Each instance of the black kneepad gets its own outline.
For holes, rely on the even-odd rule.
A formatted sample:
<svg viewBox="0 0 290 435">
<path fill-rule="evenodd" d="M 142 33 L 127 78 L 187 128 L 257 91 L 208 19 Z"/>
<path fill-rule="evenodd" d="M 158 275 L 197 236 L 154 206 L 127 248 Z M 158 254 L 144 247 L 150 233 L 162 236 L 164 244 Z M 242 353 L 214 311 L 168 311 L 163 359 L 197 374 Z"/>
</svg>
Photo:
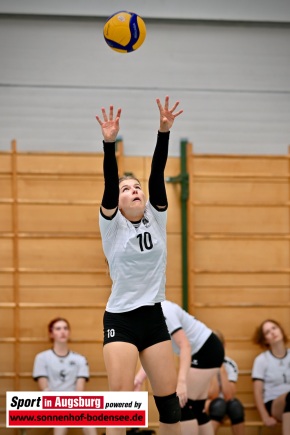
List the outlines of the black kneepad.
<svg viewBox="0 0 290 435">
<path fill-rule="evenodd" d="M 210 421 L 209 417 L 204 410 L 205 404 L 205 400 L 194 400 L 188 399 L 187 403 L 186 404 L 181 410 L 181 421 L 192 420 L 196 419 L 199 426 L 203 425 L 209 422 Z"/>
<path fill-rule="evenodd" d="M 174 394 L 162 397 L 157 396 L 153 396 L 156 404 L 156 406 L 159 412 L 159 421 L 163 423 L 169 424 L 173 424 L 179 422 L 181 418 L 181 410 L 179 402 L 179 398 L 177 396 L 175 392 Z"/>
<path fill-rule="evenodd" d="M 188 399 L 184 407 L 182 408 L 181 409 L 181 421 L 184 421 L 193 420 L 197 418 L 194 410 L 194 401 L 190 399 Z"/>
<path fill-rule="evenodd" d="M 227 408 L 226 412 L 229 417 L 231 421 L 232 425 L 238 424 L 244 422 L 245 418 L 244 415 L 244 408 L 242 404 L 238 399 L 234 398 L 234 399 L 228 401 L 227 404 Z"/>
<path fill-rule="evenodd" d="M 285 398 L 286 404 L 285 403 L 284 413 L 286 413 L 290 412 L 290 391 L 286 396 Z"/>
<path fill-rule="evenodd" d="M 210 402 L 209 409 L 209 413 L 210 419 L 216 421 L 221 422 L 224 418 L 226 414 L 227 410 L 227 405 L 224 399 L 222 398 L 216 398 Z"/>
</svg>

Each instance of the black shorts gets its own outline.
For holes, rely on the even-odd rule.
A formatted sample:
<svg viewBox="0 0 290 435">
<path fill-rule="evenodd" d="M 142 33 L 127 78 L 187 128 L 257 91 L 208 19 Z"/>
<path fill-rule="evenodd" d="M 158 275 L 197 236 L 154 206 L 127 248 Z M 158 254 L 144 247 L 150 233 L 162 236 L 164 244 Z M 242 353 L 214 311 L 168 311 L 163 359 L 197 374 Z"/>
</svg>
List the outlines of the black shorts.
<svg viewBox="0 0 290 435">
<path fill-rule="evenodd" d="M 264 404 L 267 410 L 269 415 L 272 416 L 271 411 L 273 400 L 272 400 L 270 401 L 269 401 L 265 403 Z"/>
<path fill-rule="evenodd" d="M 191 367 L 201 369 L 220 368 L 224 360 L 225 355 L 224 348 L 221 342 L 217 336 L 213 332 L 204 344 L 199 351 L 195 353 L 192 357 Z"/>
<path fill-rule="evenodd" d="M 140 352 L 149 347 L 160 342 L 170 340 L 170 337 L 161 306 L 161 303 L 157 303 L 152 306 L 144 306 L 128 312 L 120 313 L 112 313 L 105 311 L 103 320 L 104 332 L 104 345 L 113 342 L 125 342 L 134 344 Z"/>
</svg>

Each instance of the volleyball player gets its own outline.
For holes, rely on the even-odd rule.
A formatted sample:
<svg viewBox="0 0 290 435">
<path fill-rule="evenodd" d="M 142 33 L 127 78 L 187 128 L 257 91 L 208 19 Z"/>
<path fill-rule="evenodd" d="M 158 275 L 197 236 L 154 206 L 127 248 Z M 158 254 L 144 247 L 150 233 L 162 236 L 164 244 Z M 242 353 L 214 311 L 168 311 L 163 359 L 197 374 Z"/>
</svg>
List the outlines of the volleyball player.
<svg viewBox="0 0 290 435">
<path fill-rule="evenodd" d="M 264 425 L 270 427 L 276 426 L 277 422 L 282 422 L 282 435 L 288 435 L 290 432 L 290 349 L 287 345 L 288 339 L 286 332 L 280 323 L 273 319 L 266 319 L 256 328 L 253 339 L 254 343 L 259 345 L 264 350 L 255 358 L 252 369 L 252 375 L 254 395 L 256 405 Z"/>
<path fill-rule="evenodd" d="M 212 422 L 214 428 L 215 434 L 217 434 L 219 427 L 227 416 L 230 420 L 233 435 L 245 435 L 245 414 L 244 407 L 240 400 L 236 397 L 236 384 L 238 380 L 239 371 L 237 363 L 232 358 L 225 356 L 223 363 L 217 376 L 213 377 L 212 380 L 209 392 L 209 398 L 206 403 L 206 408 Z M 219 331 L 216 330 L 215 332 L 225 348 L 225 340 L 223 334 Z"/>
<path fill-rule="evenodd" d="M 40 390 L 45 391 L 85 391 L 85 384 L 89 379 L 89 368 L 86 358 L 81 354 L 71 351 L 68 345 L 70 334 L 70 325 L 67 319 L 59 317 L 54 319 L 49 323 L 48 328 L 49 337 L 53 344 L 52 348 L 39 353 L 35 356 L 33 371 L 33 377 L 38 383 Z M 64 427 L 54 427 L 54 435 L 65 435 L 68 429 Z M 92 427 L 87 427 L 82 429 L 85 435 L 96 435 L 96 429 Z"/>
<path fill-rule="evenodd" d="M 171 336 L 173 349 L 176 354 L 179 355 L 179 363 L 177 391 L 181 407 L 181 426 L 183 435 L 194 435 L 198 434 L 207 435 L 214 435 L 214 430 L 209 418 L 205 410 L 205 404 L 212 378 L 217 375 L 224 358 L 224 349 L 221 342 L 211 329 L 181 308 L 179 305 L 168 300 L 162 301 L 162 307 L 169 332 Z M 138 383 L 143 381 L 146 376 L 146 368 L 141 368 L 135 377 L 135 390 L 138 390 Z"/>
<path fill-rule="evenodd" d="M 117 110 L 115 117 L 111 105 L 108 113 L 102 107 L 102 118 L 95 116 L 100 125 L 103 137 L 104 160 L 103 165 L 105 186 L 101 204 L 99 221 L 104 253 L 108 262 L 112 285 L 112 289 L 104 315 L 104 344 L 103 351 L 110 391 L 133 391 L 136 367 L 139 355 L 150 380 L 160 419 L 160 435 L 180 435 L 180 407 L 176 391 L 176 371 L 170 339 L 160 303 L 165 299 L 165 277 L 167 249 L 166 238 L 167 199 L 164 178 L 164 174 L 168 153 L 170 130 L 176 118 L 181 114 L 182 110 L 176 111 L 179 101 L 169 108 L 169 99 L 167 95 L 163 106 L 158 98 L 156 102 L 159 110 L 159 128 L 156 145 L 153 156 L 148 186 L 150 199 L 146 199 L 139 180 L 132 176 L 119 179 L 115 150 L 115 144 L 119 129 L 121 109 Z M 127 429 L 119 428 L 107 428 L 107 435 L 125 435 Z"/>
</svg>

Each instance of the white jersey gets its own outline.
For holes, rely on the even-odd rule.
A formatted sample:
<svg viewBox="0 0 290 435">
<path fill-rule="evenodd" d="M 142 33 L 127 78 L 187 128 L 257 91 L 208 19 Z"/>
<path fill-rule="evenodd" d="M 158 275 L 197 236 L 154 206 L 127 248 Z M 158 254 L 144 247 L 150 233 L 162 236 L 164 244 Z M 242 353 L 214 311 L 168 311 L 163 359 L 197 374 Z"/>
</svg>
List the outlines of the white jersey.
<svg viewBox="0 0 290 435">
<path fill-rule="evenodd" d="M 287 349 L 287 353 L 285 357 L 281 358 L 275 357 L 269 350 L 264 352 L 260 354 L 255 358 L 252 370 L 252 380 L 262 380 L 264 383 L 264 388 L 263 393 L 264 403 L 273 400 L 282 394 L 290 391 L 290 349 Z"/>
<path fill-rule="evenodd" d="M 135 228 L 133 224 L 123 216 L 119 209 L 113 219 L 105 219 L 100 212 L 100 228 L 104 253 L 109 263 L 110 274 L 112 281 L 112 290 L 106 308 L 107 312 L 117 313 L 130 311 L 145 305 L 152 305 L 165 299 L 166 265 L 167 256 L 166 239 L 166 231 L 167 211 L 158 212 L 148 201 L 145 208 L 144 216 L 138 228 Z"/>
<path fill-rule="evenodd" d="M 226 370 L 228 377 L 228 381 L 236 383 L 238 380 L 238 367 L 236 362 L 232 359 L 227 356 L 225 356 L 223 364 Z"/>
<path fill-rule="evenodd" d="M 235 383 L 238 381 L 238 367 L 236 362 L 232 359 L 226 356 L 225 356 L 224 360 L 223 365 L 225 368 L 227 375 L 229 381 Z M 218 379 L 220 390 L 219 397 L 224 397 L 223 394 L 221 390 L 221 385 L 220 374 L 218 374 Z"/>
<path fill-rule="evenodd" d="M 174 334 L 177 330 L 183 329 L 191 346 L 191 354 L 193 355 L 200 350 L 211 334 L 212 330 L 208 328 L 205 324 L 199 321 L 193 316 L 188 313 L 175 303 L 166 300 L 161 303 L 166 322 L 170 335 Z M 172 338 L 172 343 L 174 352 L 179 356 L 180 350 L 176 344 Z"/>
<path fill-rule="evenodd" d="M 33 378 L 36 380 L 41 377 L 46 377 L 48 380 L 49 389 L 52 391 L 75 391 L 76 383 L 78 378 L 82 378 L 89 379 L 89 369 L 87 361 L 85 357 L 75 352 L 70 351 L 66 356 L 58 356 L 51 348 L 36 355 L 34 362 L 33 373 Z"/>
</svg>

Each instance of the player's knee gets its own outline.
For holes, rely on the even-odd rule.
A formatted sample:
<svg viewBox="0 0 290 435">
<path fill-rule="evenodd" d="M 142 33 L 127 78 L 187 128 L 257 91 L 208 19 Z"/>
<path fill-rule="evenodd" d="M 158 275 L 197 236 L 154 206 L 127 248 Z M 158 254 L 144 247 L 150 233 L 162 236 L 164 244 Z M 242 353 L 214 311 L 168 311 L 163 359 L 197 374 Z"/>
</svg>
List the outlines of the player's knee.
<svg viewBox="0 0 290 435">
<path fill-rule="evenodd" d="M 187 403 L 186 404 L 181 410 L 181 421 L 192 420 L 196 419 L 199 426 L 203 425 L 209 422 L 210 421 L 209 417 L 204 410 L 205 404 L 205 400 L 194 400 L 188 399 Z"/>
<path fill-rule="evenodd" d="M 163 423 L 169 424 L 173 424 L 179 422 L 181 418 L 181 410 L 179 402 L 179 398 L 177 397 L 176 393 L 166 396 L 154 396 L 155 403 L 159 413 L 159 421 Z"/>
<path fill-rule="evenodd" d="M 181 409 L 181 421 L 185 421 L 197 419 L 196 418 L 194 407 L 194 401 L 190 399 L 188 399 L 184 407 L 182 408 Z"/>
<path fill-rule="evenodd" d="M 226 414 L 227 410 L 227 405 L 224 399 L 222 398 L 216 398 L 210 402 L 209 409 L 209 413 L 210 419 L 216 421 L 221 422 L 224 418 Z"/>
<path fill-rule="evenodd" d="M 284 413 L 289 413 L 290 411 L 290 391 L 286 396 L 285 400 L 285 404 Z"/>
<path fill-rule="evenodd" d="M 234 398 L 234 399 L 228 401 L 227 404 L 227 408 L 226 412 L 229 417 L 231 421 L 232 425 L 238 424 L 244 422 L 245 418 L 244 412 L 244 408 L 242 404 L 238 399 Z"/>
<path fill-rule="evenodd" d="M 199 426 L 203 425 L 209 422 L 210 420 L 210 419 L 208 415 L 205 411 L 205 401 L 207 400 L 203 399 L 205 400 L 197 400 L 193 401 L 194 403 L 194 407 L 197 421 Z"/>
</svg>

